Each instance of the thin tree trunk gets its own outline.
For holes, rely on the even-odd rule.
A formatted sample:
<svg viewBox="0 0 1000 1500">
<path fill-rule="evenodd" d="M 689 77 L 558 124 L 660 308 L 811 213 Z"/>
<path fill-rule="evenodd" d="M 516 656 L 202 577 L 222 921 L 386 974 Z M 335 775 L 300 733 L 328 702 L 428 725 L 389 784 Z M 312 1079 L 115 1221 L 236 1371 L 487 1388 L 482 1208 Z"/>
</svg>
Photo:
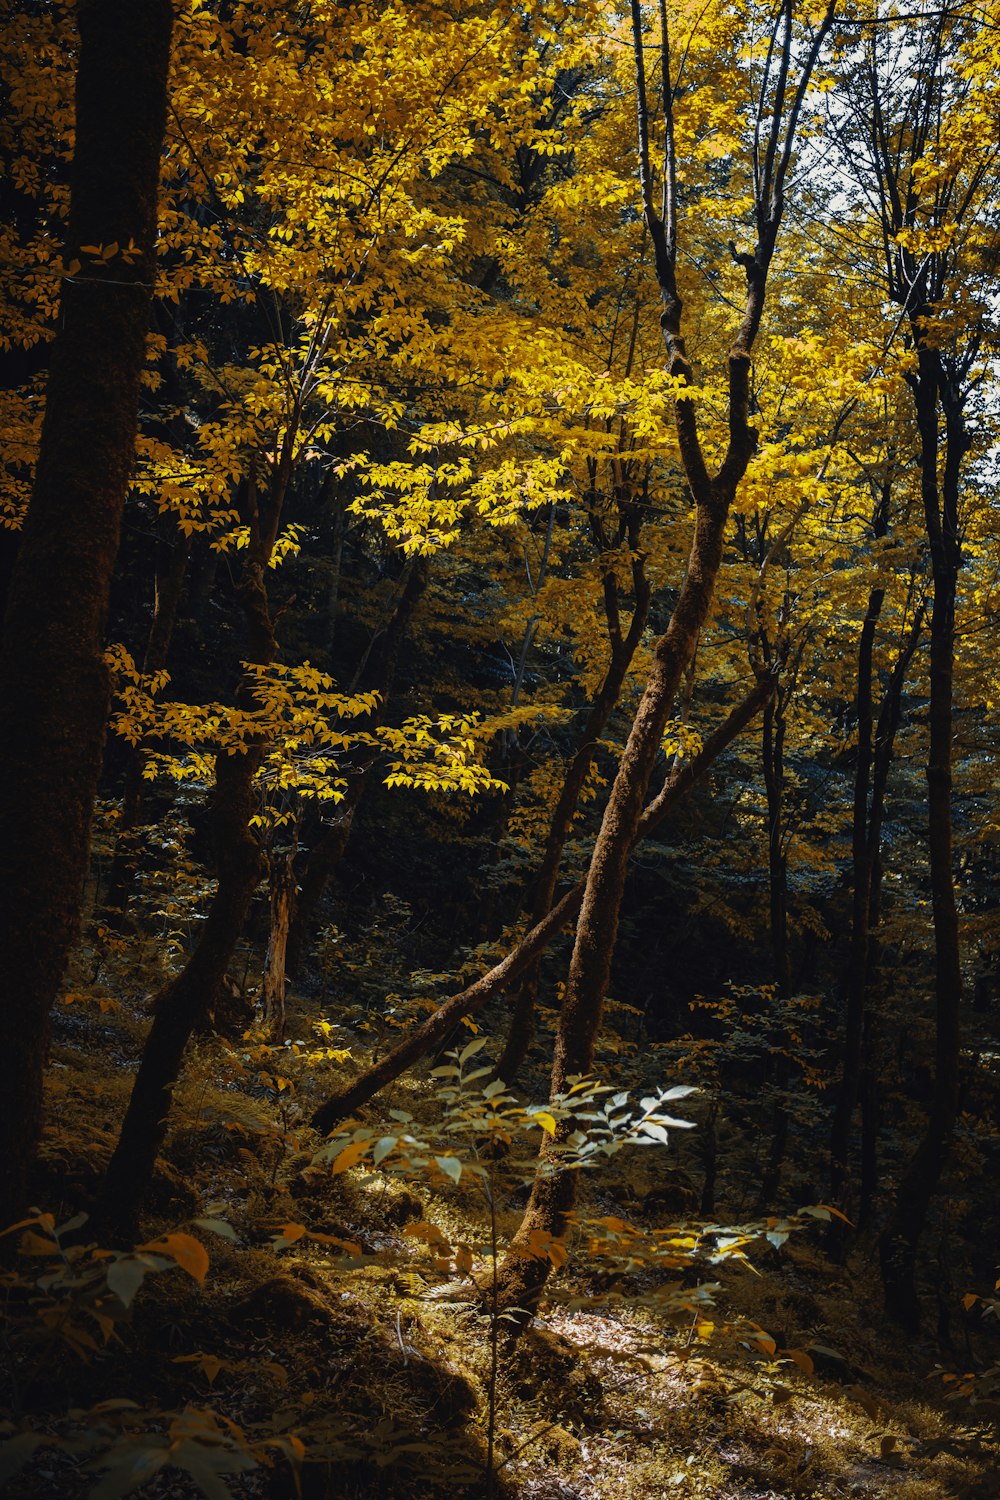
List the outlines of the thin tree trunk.
<svg viewBox="0 0 1000 1500">
<path fill-rule="evenodd" d="M 868 973 L 871 860 L 869 837 L 869 799 L 873 754 L 873 707 L 872 696 L 874 640 L 885 595 L 884 588 L 871 589 L 859 640 L 856 698 L 857 742 L 852 821 L 852 918 L 847 980 L 847 997 L 842 1074 L 832 1123 L 830 1153 L 830 1202 L 841 1205 L 848 1177 L 848 1163 L 852 1119 L 857 1099 L 863 1053 L 862 1048 Z M 844 1238 L 839 1232 L 831 1236 L 830 1249 L 843 1248 Z"/>
<path fill-rule="evenodd" d="M 539 871 L 536 877 L 529 921 L 532 927 L 540 921 L 552 906 L 565 845 L 600 739 L 616 707 L 630 665 L 646 627 L 651 593 L 641 558 L 633 566 L 634 606 L 628 631 L 623 637 L 618 619 L 617 586 L 613 575 L 605 579 L 605 602 L 611 642 L 611 660 L 604 679 L 592 705 L 579 746 L 567 770 L 550 823 Z M 498 1076 L 510 1085 L 515 1078 L 533 1041 L 540 963 L 535 963 L 524 976 L 514 1006 L 507 1041 L 497 1067 Z"/>
<path fill-rule="evenodd" d="M 788 933 L 787 857 L 785 850 L 784 783 L 785 696 L 780 687 L 763 715 L 762 757 L 768 815 L 768 856 L 769 924 L 773 964 L 779 1004 L 783 1009 L 791 997 L 792 988 Z M 775 1089 L 771 1140 L 759 1191 L 759 1208 L 770 1206 L 776 1198 L 788 1142 L 789 1116 L 784 1094 L 788 1084 L 787 1029 L 781 1018 L 769 1066 Z"/>
<path fill-rule="evenodd" d="M 102 655 L 111 576 L 117 554 L 121 515 L 133 467 L 138 404 L 153 279 L 157 188 L 165 118 L 172 15 L 170 0 L 80 0 L 75 139 L 64 278 L 35 482 L 7 604 L 0 668 L 0 1051 L 3 1062 L 0 1114 L 0 1222 L 8 1223 L 23 1206 L 27 1176 L 42 1125 L 42 1080 L 51 1010 L 78 927 L 108 705 L 108 681 Z M 135 245 L 135 257 L 112 255 L 105 263 L 80 247 Z"/>
<path fill-rule="evenodd" d="M 544 919 L 530 930 L 502 961 L 470 986 L 447 1001 L 389 1053 L 346 1088 L 329 1099 L 314 1113 L 311 1123 L 318 1130 L 327 1134 L 338 1122 L 353 1113 L 440 1044 L 463 1017 L 475 1014 L 519 977 L 537 959 L 552 940 L 578 915 L 586 884 L 582 879 L 566 892 Z M 653 832 L 735 738 L 752 722 L 774 691 L 774 682 L 763 677 L 707 740 L 698 755 L 680 764 L 641 815 L 635 842 L 639 842 Z"/>
<path fill-rule="evenodd" d="M 290 922 L 295 900 L 294 849 L 271 853 L 269 860 L 269 935 L 261 986 L 261 1000 L 264 1023 L 274 1041 L 279 1043 L 284 1039 L 285 1023 L 286 952 Z"/>
<path fill-rule="evenodd" d="M 858 762 L 856 767 L 852 835 L 853 867 L 852 927 L 842 1072 L 831 1132 L 830 1197 L 835 1206 L 841 1204 L 848 1182 L 852 1119 L 858 1101 L 863 1069 L 872 1067 L 865 1043 L 871 1032 L 868 997 L 874 930 L 878 925 L 881 870 L 881 837 L 889 775 L 901 713 L 903 685 L 923 628 L 924 609 L 918 606 L 885 690 L 874 735 L 872 693 L 874 633 L 881 608 L 883 590 L 872 590 L 859 644 L 858 695 Z M 846 1226 L 840 1220 L 831 1220 L 826 1245 L 832 1256 L 841 1260 L 846 1250 Z M 862 1153 L 867 1166 L 868 1203 L 875 1188 L 871 1176 L 875 1159 L 875 1144 L 867 1132 Z M 866 1112 L 866 1133 L 874 1117 L 870 1097 Z M 875 1082 L 871 1079 L 868 1090 L 871 1097 Z"/>
<path fill-rule="evenodd" d="M 932 563 L 933 599 L 930 626 L 930 728 L 927 770 L 928 796 L 928 836 L 935 949 L 936 1036 L 934 1086 L 925 1135 L 899 1183 L 894 1210 L 880 1240 L 879 1250 L 886 1309 L 892 1319 L 911 1330 L 919 1327 L 919 1305 L 915 1283 L 917 1251 L 931 1201 L 945 1165 L 957 1116 L 961 967 L 952 852 L 952 743 L 955 606 L 960 555 L 958 509 L 960 465 L 969 445 L 960 399 L 948 388 L 938 349 L 920 347 L 913 385 L 921 443 L 921 487 Z M 945 450 L 943 468 L 939 481 L 938 396 L 945 410 Z"/>
<path fill-rule="evenodd" d="M 784 187 L 798 118 L 811 71 L 833 16 L 832 4 L 815 33 L 784 124 L 792 50 L 792 14 L 789 0 L 773 28 L 777 65 L 766 151 L 755 159 L 757 244 L 753 253 L 732 252 L 747 277 L 743 319 L 729 354 L 728 445 L 719 471 L 708 474 L 694 403 L 686 391 L 693 381 L 682 330 L 682 305 L 676 281 L 677 206 L 667 2 L 659 0 L 660 54 L 665 141 L 661 215 L 653 200 L 641 4 L 631 0 L 639 147 L 639 173 L 644 215 L 653 245 L 668 373 L 678 382 L 675 416 L 680 457 L 696 512 L 686 574 L 668 627 L 655 648 L 652 668 L 609 797 L 588 872 L 556 1038 L 551 1080 L 552 1095 L 564 1093 L 570 1077 L 591 1071 L 610 971 L 629 855 L 639 827 L 643 801 L 676 693 L 711 607 L 730 507 L 756 448 L 757 436 L 749 421 L 751 353 L 763 313 L 768 272 L 783 211 Z M 575 1202 L 577 1172 L 548 1173 L 545 1147 L 523 1220 L 500 1271 L 500 1302 L 522 1326 L 536 1305 L 551 1267 L 534 1252 L 538 1234 L 560 1239 Z"/>
</svg>

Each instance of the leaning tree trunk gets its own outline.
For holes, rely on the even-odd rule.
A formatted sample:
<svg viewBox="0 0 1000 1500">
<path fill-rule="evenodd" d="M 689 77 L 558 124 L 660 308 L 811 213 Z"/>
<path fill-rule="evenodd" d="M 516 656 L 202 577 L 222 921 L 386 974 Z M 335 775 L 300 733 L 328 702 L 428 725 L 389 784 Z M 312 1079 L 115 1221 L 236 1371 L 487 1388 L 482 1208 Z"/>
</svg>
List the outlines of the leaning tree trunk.
<svg viewBox="0 0 1000 1500">
<path fill-rule="evenodd" d="M 122 510 L 133 467 L 139 393 L 153 281 L 158 175 L 166 111 L 172 12 L 171 0 L 78 0 L 80 47 L 76 84 L 76 125 L 64 277 L 35 482 L 7 604 L 0 668 L 0 1051 L 3 1062 L 0 1115 L 0 1223 L 8 1223 L 23 1205 L 27 1175 L 42 1125 L 42 1085 L 50 1012 L 78 926 L 108 705 L 108 682 L 102 655 L 111 576 L 117 554 Z M 96 258 L 81 246 L 137 246 L 135 257 Z"/>
<path fill-rule="evenodd" d="M 605 602 L 611 641 L 611 659 L 603 681 L 591 707 L 579 746 L 569 765 L 551 818 L 540 867 L 535 880 L 529 923 L 533 928 L 552 907 L 563 853 L 599 741 L 617 705 L 628 671 L 648 619 L 651 592 L 641 556 L 633 562 L 634 606 L 628 630 L 623 637 L 618 620 L 617 587 L 613 574 L 605 579 Z M 540 960 L 525 973 L 515 1003 L 505 1046 L 497 1065 L 498 1076 L 510 1085 L 514 1081 L 534 1038 L 536 1003 L 540 972 Z"/>
<path fill-rule="evenodd" d="M 919 1327 L 919 1305 L 915 1284 L 917 1251 L 931 1201 L 945 1165 L 957 1116 L 961 966 L 952 851 L 952 742 L 955 609 L 960 551 L 958 512 L 960 465 L 969 445 L 960 396 L 949 390 L 939 350 L 920 346 L 913 385 L 921 443 L 921 486 L 932 565 L 933 597 L 930 625 L 930 726 L 927 771 L 928 795 L 928 836 L 935 949 L 936 1036 L 934 1086 L 925 1134 L 898 1187 L 894 1210 L 880 1240 L 879 1251 L 886 1309 L 892 1319 L 911 1330 Z M 945 408 L 945 459 L 939 480 L 938 394 Z"/>
<path fill-rule="evenodd" d="M 311 1122 L 317 1130 L 327 1133 L 341 1120 L 355 1112 L 445 1040 L 463 1017 L 475 1014 L 522 975 L 541 955 L 547 946 L 579 914 L 586 882 L 582 879 L 567 891 L 542 921 L 532 927 L 500 963 L 460 993 L 451 997 L 380 1061 L 317 1109 Z M 774 680 L 763 676 L 706 741 L 697 756 L 681 763 L 645 809 L 638 825 L 636 843 L 651 834 L 696 784 L 723 751 L 754 719 L 774 692 Z"/>
</svg>

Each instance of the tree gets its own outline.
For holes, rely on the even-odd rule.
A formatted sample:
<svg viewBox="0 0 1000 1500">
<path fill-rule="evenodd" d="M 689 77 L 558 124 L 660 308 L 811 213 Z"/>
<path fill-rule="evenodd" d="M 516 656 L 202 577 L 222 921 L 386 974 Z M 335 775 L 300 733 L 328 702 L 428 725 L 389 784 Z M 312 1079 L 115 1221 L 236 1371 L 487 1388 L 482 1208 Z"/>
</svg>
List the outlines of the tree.
<svg viewBox="0 0 1000 1500">
<path fill-rule="evenodd" d="M 54 337 L 36 474 L 7 605 L 0 659 L 0 775 L 2 929 L 5 958 L 0 999 L 0 1031 L 5 1069 L 0 1144 L 0 1217 L 7 1223 L 22 1204 L 28 1170 L 42 1124 L 42 1081 L 50 1012 L 79 919 L 108 701 L 103 634 L 122 511 L 132 472 L 139 396 L 153 280 L 157 188 L 165 116 L 172 19 L 171 0 L 80 0 L 74 151 L 58 328 Z"/>
<path fill-rule="evenodd" d="M 638 115 L 639 179 L 643 212 L 654 250 L 654 267 L 663 309 L 661 321 L 669 375 L 674 379 L 678 448 L 696 513 L 687 570 L 669 625 L 655 647 L 653 665 L 604 814 L 587 877 L 556 1040 L 551 1083 L 553 1094 L 564 1095 L 573 1078 L 590 1072 L 609 975 L 629 855 L 671 707 L 711 605 L 731 504 L 756 448 L 757 435 L 750 423 L 751 352 L 763 317 L 767 279 L 783 214 L 785 186 L 799 117 L 813 68 L 833 18 L 832 5 L 805 38 L 798 77 L 791 81 L 797 48 L 791 4 L 785 4 L 774 28 L 758 97 L 753 166 L 756 243 L 753 252 L 733 252 L 746 276 L 745 309 L 728 356 L 728 437 L 715 473 L 708 468 L 692 392 L 693 373 L 682 328 L 683 308 L 677 282 L 678 232 L 677 158 L 674 119 L 675 87 L 666 4 L 658 12 L 663 128 L 662 212 L 656 208 L 652 170 L 643 19 L 639 0 L 632 0 L 631 17 Z M 576 1177 L 571 1172 L 554 1175 L 540 1169 L 520 1228 L 501 1271 L 503 1305 L 524 1310 L 535 1305 L 549 1266 L 533 1252 L 538 1235 L 561 1236 L 574 1201 Z"/>
<path fill-rule="evenodd" d="M 894 1210 L 879 1243 L 887 1309 L 897 1321 L 914 1328 L 920 1319 L 914 1278 L 917 1249 L 932 1197 L 943 1170 L 957 1116 L 962 971 L 953 861 L 952 800 L 953 677 L 956 610 L 961 553 L 962 471 L 972 443 L 968 417 L 969 398 L 977 380 L 986 325 L 981 307 L 969 318 L 986 245 L 995 242 L 995 224 L 986 208 L 995 178 L 995 151 L 976 135 L 993 108 L 992 82 L 978 72 L 973 30 L 960 6 L 947 6 L 898 28 L 888 56 L 870 29 L 857 47 L 864 82 L 841 136 L 859 144 L 860 187 L 875 205 L 885 290 L 898 307 L 907 338 L 906 378 L 916 419 L 922 506 L 931 571 L 929 744 L 927 762 L 928 834 L 935 955 L 936 1050 L 933 1091 L 924 1138 L 898 1184 Z"/>
</svg>

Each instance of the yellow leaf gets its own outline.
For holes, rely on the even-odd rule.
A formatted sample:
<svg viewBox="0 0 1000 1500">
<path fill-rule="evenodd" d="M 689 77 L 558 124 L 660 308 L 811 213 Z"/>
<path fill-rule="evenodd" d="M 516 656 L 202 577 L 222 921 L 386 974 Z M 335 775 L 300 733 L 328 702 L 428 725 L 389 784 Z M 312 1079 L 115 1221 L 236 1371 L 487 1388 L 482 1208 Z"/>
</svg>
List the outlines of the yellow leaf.
<svg viewBox="0 0 1000 1500">
<path fill-rule="evenodd" d="M 174 1233 L 162 1236 L 158 1239 L 137 1247 L 137 1251 L 166 1255 L 202 1285 L 209 1267 L 209 1256 L 201 1242 L 194 1236 L 182 1233 Z"/>
<path fill-rule="evenodd" d="M 344 1148 L 338 1155 L 332 1164 L 331 1171 L 333 1175 L 338 1175 L 356 1166 L 367 1153 L 370 1142 L 366 1140 L 353 1142 Z"/>
<path fill-rule="evenodd" d="M 304 1225 L 292 1222 L 281 1226 L 278 1232 L 283 1238 L 291 1242 L 295 1242 L 306 1234 L 306 1229 Z"/>
</svg>

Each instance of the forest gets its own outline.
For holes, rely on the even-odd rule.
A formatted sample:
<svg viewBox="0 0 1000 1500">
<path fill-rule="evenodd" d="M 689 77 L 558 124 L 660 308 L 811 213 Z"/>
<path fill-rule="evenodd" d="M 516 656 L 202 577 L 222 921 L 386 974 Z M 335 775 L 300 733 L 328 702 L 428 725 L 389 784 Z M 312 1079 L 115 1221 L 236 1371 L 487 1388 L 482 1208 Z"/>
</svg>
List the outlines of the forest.
<svg viewBox="0 0 1000 1500">
<path fill-rule="evenodd" d="M 985 0 L 6 0 L 0 56 L 0 1485 L 14 1500 L 228 1500 L 838 1500 L 1000 1497 L 1000 814 L 996 781 L 1000 653 L 1000 5 Z"/>
</svg>

